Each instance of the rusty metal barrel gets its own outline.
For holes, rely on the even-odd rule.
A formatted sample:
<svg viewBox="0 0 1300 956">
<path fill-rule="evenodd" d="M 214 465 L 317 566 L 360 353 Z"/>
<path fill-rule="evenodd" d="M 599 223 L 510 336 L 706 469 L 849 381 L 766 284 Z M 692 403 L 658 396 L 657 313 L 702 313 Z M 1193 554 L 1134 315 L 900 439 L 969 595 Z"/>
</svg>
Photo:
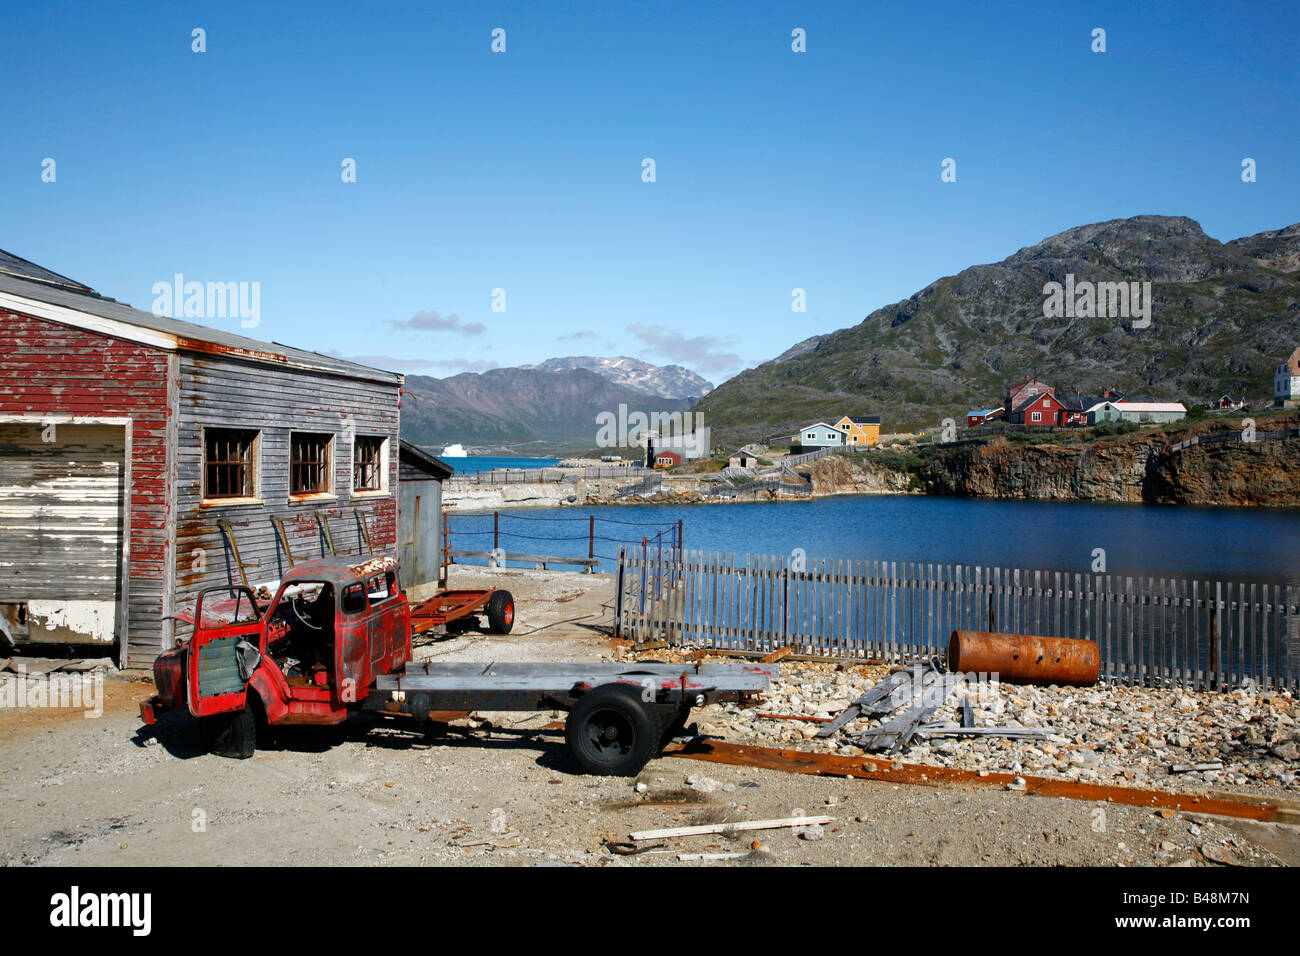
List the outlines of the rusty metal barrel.
<svg viewBox="0 0 1300 956">
<path fill-rule="evenodd" d="M 963 630 L 953 630 L 948 645 L 948 667 L 950 671 L 996 674 L 999 680 L 1014 683 L 1046 685 L 1050 684 L 1084 686 L 1095 684 L 1100 673 L 1100 654 L 1096 641 Z"/>
</svg>

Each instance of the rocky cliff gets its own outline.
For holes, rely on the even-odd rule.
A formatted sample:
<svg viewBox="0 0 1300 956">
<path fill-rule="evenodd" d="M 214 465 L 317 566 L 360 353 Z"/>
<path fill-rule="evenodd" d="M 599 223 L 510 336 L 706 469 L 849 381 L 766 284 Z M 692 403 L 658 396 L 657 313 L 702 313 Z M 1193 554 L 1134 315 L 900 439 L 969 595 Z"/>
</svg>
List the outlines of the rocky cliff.
<svg viewBox="0 0 1300 956">
<path fill-rule="evenodd" d="M 928 493 L 974 497 L 1112 501 L 1237 506 L 1300 506 L 1300 440 L 1265 440 L 1249 443 L 1235 441 L 1197 445 L 1175 451 L 1165 435 L 1150 435 L 1112 441 L 1061 445 L 1018 446 L 1001 439 L 986 445 L 967 446 L 934 456 L 922 475 Z"/>
</svg>

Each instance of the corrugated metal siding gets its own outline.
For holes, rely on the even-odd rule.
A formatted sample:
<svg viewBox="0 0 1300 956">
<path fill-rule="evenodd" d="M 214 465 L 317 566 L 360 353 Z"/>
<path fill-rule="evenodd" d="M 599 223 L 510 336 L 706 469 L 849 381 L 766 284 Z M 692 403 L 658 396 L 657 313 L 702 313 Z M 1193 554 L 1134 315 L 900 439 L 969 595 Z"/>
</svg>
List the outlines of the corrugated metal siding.
<svg viewBox="0 0 1300 956">
<path fill-rule="evenodd" d="M 422 480 L 402 480 L 399 490 L 399 556 L 402 586 L 409 590 L 437 582 L 440 570 L 442 541 L 441 482 L 422 476 Z"/>
<path fill-rule="evenodd" d="M 285 371 L 219 356 L 184 353 L 180 359 L 176 502 L 177 522 L 175 607 L 190 607 L 200 588 L 240 578 L 218 523 L 229 522 L 251 584 L 276 581 L 290 567 L 278 544 L 273 517 L 283 517 L 294 560 L 321 555 L 322 542 L 315 515 L 327 515 L 338 553 L 357 553 L 361 548 L 353 508 L 364 514 L 373 551 L 396 555 L 399 386 L 321 374 Z M 259 503 L 206 506 L 202 503 L 203 426 L 260 430 Z M 335 498 L 291 501 L 289 494 L 290 433 L 298 431 L 335 434 L 333 467 Z M 378 435 L 388 437 L 388 483 L 385 495 L 352 495 L 352 448 L 346 437 L 349 422 L 355 435 Z"/>
<path fill-rule="evenodd" d="M 161 648 L 159 626 L 166 561 L 166 484 L 167 458 L 166 429 L 167 352 L 23 315 L 0 310 L 0 415 L 62 415 L 131 418 L 129 458 L 131 509 L 126 521 L 129 577 L 127 623 L 128 636 L 127 661 L 132 664 L 149 663 Z"/>
</svg>

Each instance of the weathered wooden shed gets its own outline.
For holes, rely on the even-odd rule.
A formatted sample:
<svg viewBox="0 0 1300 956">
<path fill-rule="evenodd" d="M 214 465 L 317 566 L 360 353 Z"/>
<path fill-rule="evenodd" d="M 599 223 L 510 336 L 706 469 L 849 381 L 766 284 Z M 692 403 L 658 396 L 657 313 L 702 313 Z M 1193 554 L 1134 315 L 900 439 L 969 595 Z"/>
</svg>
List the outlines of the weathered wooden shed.
<svg viewBox="0 0 1300 956">
<path fill-rule="evenodd" d="M 368 550 L 396 555 L 398 454 L 402 375 L 145 312 L 97 295 L 91 288 L 0 251 L 0 638 L 103 644 L 126 666 L 145 666 L 173 642 L 175 623 L 169 616 L 190 604 L 200 588 L 236 580 L 272 587 L 293 562 L 312 556 Z"/>
<path fill-rule="evenodd" d="M 441 498 L 443 481 L 453 475 L 453 468 L 442 460 L 403 440 L 399 444 L 398 550 L 403 585 L 414 599 L 421 599 L 436 591 L 442 578 L 441 556 L 443 541 Z"/>
</svg>

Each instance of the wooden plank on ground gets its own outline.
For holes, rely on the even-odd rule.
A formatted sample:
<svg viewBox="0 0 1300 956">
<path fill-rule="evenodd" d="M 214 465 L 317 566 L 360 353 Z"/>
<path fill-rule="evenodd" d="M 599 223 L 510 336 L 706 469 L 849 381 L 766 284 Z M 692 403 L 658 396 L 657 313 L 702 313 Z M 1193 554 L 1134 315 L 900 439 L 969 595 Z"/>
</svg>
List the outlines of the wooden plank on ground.
<svg viewBox="0 0 1300 956">
<path fill-rule="evenodd" d="M 720 834 L 733 832 L 822 825 L 834 822 L 836 818 L 828 816 L 805 816 L 788 818 L 678 827 L 634 832 L 629 834 L 630 840 L 639 841 L 699 835 Z"/>
</svg>

